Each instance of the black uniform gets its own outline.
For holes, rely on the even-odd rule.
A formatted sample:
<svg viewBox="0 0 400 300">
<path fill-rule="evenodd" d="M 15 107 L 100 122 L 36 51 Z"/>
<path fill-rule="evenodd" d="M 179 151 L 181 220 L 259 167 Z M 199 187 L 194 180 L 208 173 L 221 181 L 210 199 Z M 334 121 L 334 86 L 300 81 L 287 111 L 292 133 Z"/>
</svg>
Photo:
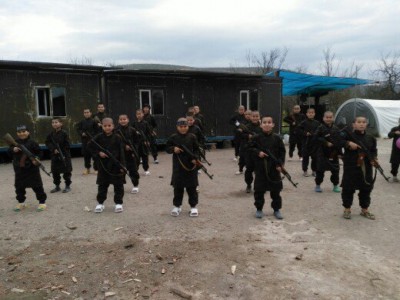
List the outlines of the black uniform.
<svg viewBox="0 0 400 300">
<path fill-rule="evenodd" d="M 150 147 L 152 155 L 155 161 L 156 159 L 157 161 L 158 153 L 157 145 L 156 140 L 156 134 L 157 124 L 155 118 L 150 113 L 148 114 L 144 114 L 143 120 L 147 122 L 148 123 L 150 127 L 151 133 L 149 137 Z"/>
<path fill-rule="evenodd" d="M 99 129 L 97 124 L 92 117 L 86 119 L 86 118 L 82 120 L 78 123 L 76 128 L 78 133 L 81 138 L 82 148 L 82 154 L 84 157 L 84 165 L 86 169 L 90 169 L 91 165 L 92 154 L 91 153 L 88 149 L 88 143 L 90 140 L 89 136 L 83 134 L 89 133 L 91 137 L 92 136 L 96 135 L 98 133 Z M 93 166 L 96 171 L 97 169 L 96 161 L 93 158 Z"/>
<path fill-rule="evenodd" d="M 93 115 L 93 119 L 94 118 L 98 117 L 97 118 L 100 122 L 100 124 L 97 123 L 96 126 L 97 124 L 97 133 L 102 133 L 102 128 L 101 123 L 104 118 L 108 117 L 108 115 L 104 112 L 97 112 L 97 113 Z"/>
<path fill-rule="evenodd" d="M 139 132 L 140 136 L 140 142 L 138 150 L 140 158 L 141 158 L 142 162 L 142 166 L 145 172 L 149 169 L 148 157 L 150 150 L 151 128 L 149 124 L 145 121 L 143 120 L 141 121 L 136 121 L 131 125 Z"/>
<path fill-rule="evenodd" d="M 62 129 L 58 131 L 53 130 L 46 138 L 45 143 L 50 152 L 51 156 L 51 170 L 53 178 L 53 183 L 57 186 L 59 186 L 61 182 L 61 174 L 63 174 L 63 178 L 67 187 L 71 186 L 72 166 L 70 150 L 70 142 L 68 134 L 65 130 Z M 64 163 L 60 154 L 54 154 L 55 150 L 58 150 L 57 145 L 61 151 L 64 158 Z"/>
<path fill-rule="evenodd" d="M 245 116 L 246 115 L 237 113 L 231 117 L 229 123 L 234 126 L 234 137 L 233 141 L 235 149 L 235 157 L 239 156 L 240 148 L 241 137 L 241 133 L 242 132 L 238 131 L 238 124 L 242 124 L 245 123 Z"/>
<path fill-rule="evenodd" d="M 362 208 L 366 209 L 369 207 L 371 199 L 370 194 L 373 188 L 374 183 L 373 176 L 373 168 L 370 161 L 360 149 L 352 150 L 346 144 L 343 159 L 343 176 L 341 185 L 342 187 L 342 196 L 343 206 L 346 208 L 351 208 L 353 201 L 353 197 L 355 190 L 359 190 L 359 203 Z M 373 136 L 366 133 L 362 133 L 358 131 L 354 131 L 354 136 L 366 146 L 373 158 L 377 158 L 377 145 L 376 140 Z M 353 140 L 350 135 L 343 131 L 342 134 L 346 142 L 351 141 L 357 143 L 357 141 Z"/>
<path fill-rule="evenodd" d="M 396 145 L 397 140 L 400 138 L 400 135 L 396 134 L 395 135 L 395 131 L 400 131 L 400 126 L 395 126 L 397 127 L 392 128 L 388 135 L 389 138 L 393 138 L 392 148 L 390 160 L 391 166 L 391 173 L 393 176 L 397 176 L 400 163 L 400 150 Z"/>
<path fill-rule="evenodd" d="M 194 114 L 194 118 L 198 120 L 199 120 L 200 125 L 196 124 L 202 131 L 203 132 L 205 132 L 206 126 L 205 120 L 204 116 L 200 113 L 196 114 Z"/>
<path fill-rule="evenodd" d="M 302 138 L 302 169 L 305 173 L 307 171 L 309 163 L 309 159 L 311 156 L 311 169 L 314 173 L 316 171 L 315 148 L 315 141 L 314 134 L 316 130 L 320 124 L 320 122 L 316 120 L 307 118 L 299 124 L 297 130 Z M 309 133 L 312 135 L 307 136 L 307 133 Z"/>
<path fill-rule="evenodd" d="M 251 142 L 250 135 L 254 136 L 255 135 L 262 133 L 262 130 L 259 123 L 255 123 L 250 123 L 246 125 L 247 131 L 242 131 L 241 151 L 244 151 L 241 153 L 245 153 L 245 164 L 246 168 L 245 173 L 245 181 L 247 185 L 247 187 L 250 187 L 253 181 L 253 173 L 255 169 L 255 156 L 253 151 L 249 151 L 249 147 Z"/>
<path fill-rule="evenodd" d="M 167 153 L 173 154 L 173 166 L 171 184 L 174 188 L 173 206 L 179 207 L 182 205 L 184 190 L 185 187 L 189 197 L 189 204 L 193 209 L 198 203 L 198 195 L 196 188 L 198 185 L 198 168 L 191 162 L 194 158 L 184 152 L 178 154 L 174 153 L 174 147 L 178 147 L 183 144 L 195 155 L 198 157 L 199 151 L 199 145 L 197 139 L 193 134 L 189 133 L 183 135 L 179 133 L 176 133 L 170 136 L 166 144 L 166 149 Z"/>
<path fill-rule="evenodd" d="M 298 133 L 296 129 L 301 122 L 306 119 L 305 115 L 301 113 L 295 113 L 297 114 L 292 113 L 284 118 L 283 121 L 289 124 L 289 157 L 291 158 L 297 145 L 298 152 L 298 156 L 302 158 L 302 138 Z"/>
<path fill-rule="evenodd" d="M 139 180 L 140 176 L 138 171 L 140 160 L 138 149 L 140 141 L 140 137 L 134 128 L 130 126 L 123 126 L 119 125 L 115 130 L 115 133 L 119 135 L 122 139 L 124 151 L 125 151 L 126 167 L 129 172 L 131 179 L 132 183 L 136 188 L 139 184 Z M 126 150 L 126 146 L 133 147 L 133 150 Z"/>
<path fill-rule="evenodd" d="M 114 185 L 114 200 L 115 204 L 122 204 L 123 202 L 124 190 L 123 185 L 125 182 L 125 176 L 121 171 L 120 166 L 109 158 L 102 158 L 98 155 L 102 151 L 93 141 L 89 142 L 89 147 L 93 154 L 99 162 L 99 168 L 97 178 L 98 189 L 97 200 L 99 204 L 103 204 L 107 197 L 108 188 L 110 184 Z M 125 159 L 122 138 L 114 133 L 108 136 L 102 133 L 94 137 L 94 141 L 107 150 L 119 161 L 125 166 Z"/>
<path fill-rule="evenodd" d="M 277 165 L 270 157 L 260 158 L 258 155 L 260 151 L 267 152 L 263 149 L 269 149 L 282 165 L 284 164 L 286 151 L 282 139 L 276 134 L 262 132 L 253 139 L 250 150 L 254 155 L 255 163 L 255 174 L 254 193 L 255 205 L 257 210 L 262 210 L 265 202 L 264 195 L 266 191 L 270 191 L 270 195 L 272 200 L 271 206 L 274 211 L 280 210 L 282 206 L 282 200 L 280 193 L 283 187 L 282 181 L 280 173 L 276 169 Z"/>
<path fill-rule="evenodd" d="M 336 187 L 339 183 L 339 172 L 340 168 L 339 163 L 339 155 L 342 155 L 341 147 L 343 146 L 341 139 L 339 135 L 339 130 L 337 126 L 333 124 L 330 126 L 323 122 L 317 129 L 315 133 L 316 143 L 316 177 L 315 181 L 316 185 L 320 185 L 323 181 L 325 171 L 330 171 L 331 175 L 330 180 Z M 328 148 L 328 142 L 333 144 L 333 146 Z"/>
<path fill-rule="evenodd" d="M 14 146 L 11 146 L 8 151 L 8 152 L 13 159 L 13 166 L 15 174 L 15 184 L 16 198 L 19 203 L 24 203 L 26 199 L 26 188 L 32 188 L 36 195 L 36 197 L 40 204 L 44 204 L 47 198 L 46 192 L 44 192 L 42 179 L 40 173 L 39 167 L 35 166 L 32 162 L 22 151 L 17 152 L 13 152 Z M 16 139 L 16 143 L 24 145 L 33 155 L 39 156 L 41 151 L 39 145 L 33 140 L 28 137 L 27 139 Z"/>
</svg>

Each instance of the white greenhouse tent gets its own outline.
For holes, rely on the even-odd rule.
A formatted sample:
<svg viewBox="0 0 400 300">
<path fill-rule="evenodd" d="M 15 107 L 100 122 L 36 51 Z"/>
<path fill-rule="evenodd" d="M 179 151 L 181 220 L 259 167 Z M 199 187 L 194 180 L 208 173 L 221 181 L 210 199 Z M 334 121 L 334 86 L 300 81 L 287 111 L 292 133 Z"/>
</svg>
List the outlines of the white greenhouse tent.
<svg viewBox="0 0 400 300">
<path fill-rule="evenodd" d="M 400 112 L 400 100 L 380 100 L 370 99 L 352 98 L 343 103 L 336 112 L 335 121 L 336 124 L 341 125 L 345 124 L 350 125 L 356 116 L 366 116 L 368 120 L 368 132 L 377 136 L 383 137 L 387 137 L 387 135 L 391 129 L 399 124 Z"/>
</svg>

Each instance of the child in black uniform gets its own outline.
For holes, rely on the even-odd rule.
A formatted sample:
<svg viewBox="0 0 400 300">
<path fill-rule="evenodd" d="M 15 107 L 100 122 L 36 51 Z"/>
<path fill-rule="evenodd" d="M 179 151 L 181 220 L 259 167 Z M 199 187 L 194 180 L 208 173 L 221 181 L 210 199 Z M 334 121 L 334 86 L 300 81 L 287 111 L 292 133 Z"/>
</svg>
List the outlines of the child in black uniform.
<svg viewBox="0 0 400 300">
<path fill-rule="evenodd" d="M 189 203 L 191 207 L 190 214 L 191 217 L 198 217 L 198 210 L 196 207 L 198 203 L 198 195 L 196 188 L 198 185 L 198 178 L 197 167 L 195 163 L 195 157 L 193 157 L 182 149 L 182 145 L 186 146 L 194 155 L 198 157 L 199 151 L 199 147 L 197 139 L 194 135 L 188 132 L 188 124 L 186 118 L 180 118 L 177 122 L 177 133 L 170 136 L 166 144 L 166 149 L 167 153 L 173 154 L 173 170 L 171 184 L 174 188 L 173 208 L 171 212 L 171 216 L 178 216 L 181 211 L 181 206 L 183 201 L 184 189 L 185 187 L 189 197 Z"/>
<path fill-rule="evenodd" d="M 282 206 L 282 200 L 280 193 L 283 187 L 280 172 L 282 171 L 281 166 L 284 166 L 286 150 L 282 140 L 278 135 L 273 133 L 273 129 L 275 125 L 272 116 L 265 116 L 262 118 L 261 125 L 262 133 L 254 137 L 250 149 L 256 156 L 255 167 L 256 165 L 255 172 L 254 195 L 256 210 L 256 218 L 263 218 L 264 195 L 266 191 L 270 191 L 270 195 L 272 199 L 271 207 L 274 211 L 274 216 L 278 219 L 283 219 L 280 210 Z M 279 165 L 267 156 L 265 149 L 269 149 L 271 152 L 279 162 Z"/>
<path fill-rule="evenodd" d="M 355 191 L 358 190 L 359 203 L 361 207 L 361 215 L 369 219 L 375 220 L 375 216 L 369 212 L 369 208 L 371 200 L 370 195 L 374 185 L 373 176 L 373 163 L 360 148 L 359 142 L 361 142 L 368 150 L 373 159 L 376 159 L 377 155 L 377 146 L 376 139 L 371 135 L 366 133 L 367 123 L 367 119 L 361 115 L 355 118 L 353 125 L 354 132 L 342 131 L 345 140 L 342 142 L 345 146 L 345 150 L 343 158 L 343 163 L 342 194 L 343 207 L 345 208 L 343 216 L 346 220 L 351 218 L 351 208 Z"/>
<path fill-rule="evenodd" d="M 110 152 L 112 156 L 124 166 L 125 164 L 125 160 L 123 144 L 121 137 L 113 133 L 114 126 L 112 118 L 104 118 L 102 122 L 103 132 L 94 137 L 89 143 L 89 146 L 93 154 L 98 160 L 99 163 L 98 168 L 99 168 L 97 177 L 98 191 L 97 198 L 98 204 L 95 209 L 96 214 L 104 211 L 104 202 L 107 198 L 108 188 L 110 184 L 114 185 L 114 192 L 115 212 L 119 213 L 123 211 L 123 203 L 125 176 L 124 172 L 120 165 L 111 158 L 112 157 L 105 152 Z"/>
<path fill-rule="evenodd" d="M 116 134 L 118 134 L 122 139 L 124 146 L 126 163 L 126 167 L 129 173 L 133 186 L 131 193 L 135 194 L 139 192 L 139 180 L 140 176 L 138 170 L 140 159 L 138 152 L 139 140 L 139 136 L 135 129 L 129 125 L 129 117 L 125 114 L 119 115 L 119 126 L 115 130 Z"/>
<path fill-rule="evenodd" d="M 22 151 L 19 147 L 14 146 L 10 146 L 8 152 L 13 158 L 13 166 L 15 174 L 15 190 L 18 203 L 14 210 L 18 212 L 25 208 L 26 192 L 26 188 L 31 187 L 36 195 L 37 200 L 39 201 L 39 206 L 37 207 L 37 211 L 42 211 L 46 209 L 46 203 L 47 196 L 43 188 L 43 184 L 39 168 L 34 160 L 30 160 Z M 17 127 L 17 134 L 18 138 L 16 140 L 17 143 L 23 145 L 34 155 L 39 156 L 40 150 L 38 143 L 29 138 L 30 132 L 24 124 Z"/>
<path fill-rule="evenodd" d="M 308 108 L 306 114 L 307 118 L 300 123 L 297 128 L 297 132 L 302 138 L 302 162 L 303 176 L 308 177 L 309 175 L 307 171 L 309 162 L 311 156 L 311 164 L 312 176 L 316 177 L 316 169 L 315 148 L 315 140 L 313 135 L 320 124 L 320 122 L 314 119 L 315 115 L 315 111 L 314 108 Z"/>
<path fill-rule="evenodd" d="M 61 180 L 61 174 L 63 174 L 63 178 L 65 182 L 65 189 L 61 192 L 66 193 L 71 190 L 70 185 L 71 185 L 72 167 L 70 149 L 70 142 L 69 137 L 66 131 L 62 129 L 62 123 L 60 118 L 54 117 L 52 120 L 52 126 L 54 130 L 47 136 L 45 143 L 50 152 L 51 156 L 51 168 L 53 179 L 53 183 L 55 184 L 55 188 L 50 191 L 50 193 L 55 193 L 61 190 L 60 186 Z"/>
<path fill-rule="evenodd" d="M 151 150 L 150 140 L 151 138 L 151 133 L 152 131 L 150 125 L 144 120 L 144 116 L 143 111 L 139 109 L 140 110 L 136 110 L 136 121 L 132 123 L 132 126 L 140 133 L 140 137 L 139 154 L 142 162 L 142 166 L 144 171 L 144 175 L 146 176 L 150 175 L 149 166 L 149 161 L 148 157 Z"/>
<path fill-rule="evenodd" d="M 90 174 L 92 155 L 88 148 L 88 143 L 90 139 L 89 135 L 94 137 L 99 131 L 96 121 L 92 118 L 92 114 L 90 108 L 84 108 L 83 113 L 85 118 L 78 123 L 76 128 L 78 133 L 81 138 L 82 148 L 82 154 L 84 158 L 84 164 L 85 170 L 83 171 L 83 175 L 87 175 Z M 97 170 L 97 164 L 93 157 L 93 168 L 96 174 Z"/>
<path fill-rule="evenodd" d="M 400 125 L 391 129 L 391 130 L 388 134 L 388 138 L 393 138 L 392 148 L 390 160 L 391 166 L 391 174 L 393 175 L 392 182 L 399 182 L 399 180 L 397 177 L 399 167 L 400 163 Z M 400 118 L 399 120 L 399 125 L 400 123 Z"/>
<path fill-rule="evenodd" d="M 315 184 L 316 182 L 315 192 L 322 192 L 321 184 L 323 181 L 325 171 L 330 171 L 331 175 L 330 179 L 333 185 L 333 192 L 339 193 L 341 191 L 338 185 L 339 183 L 339 173 L 340 169 L 339 162 L 339 156 L 342 155 L 339 131 L 338 127 L 334 123 L 333 113 L 330 111 L 325 111 L 322 124 L 316 129 L 315 136 L 317 145 L 316 154 L 316 173 Z"/>
</svg>

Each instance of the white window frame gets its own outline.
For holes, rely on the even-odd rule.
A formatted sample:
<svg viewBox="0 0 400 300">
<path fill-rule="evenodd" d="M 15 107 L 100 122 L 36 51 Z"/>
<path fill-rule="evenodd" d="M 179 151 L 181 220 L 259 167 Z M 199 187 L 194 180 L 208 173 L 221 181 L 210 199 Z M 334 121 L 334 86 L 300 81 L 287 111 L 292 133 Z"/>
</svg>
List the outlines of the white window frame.
<svg viewBox="0 0 400 300">
<path fill-rule="evenodd" d="M 142 91 L 143 92 L 148 92 L 149 94 L 149 103 L 150 107 L 152 107 L 152 98 L 151 89 L 139 89 L 140 105 L 140 109 L 144 108 L 143 107 Z M 150 110 L 151 113 L 151 108 Z"/>
<path fill-rule="evenodd" d="M 247 104 L 246 102 L 245 106 L 247 110 L 249 109 L 250 101 L 250 90 L 240 90 L 240 105 L 245 105 L 242 102 L 242 94 L 246 94 L 247 96 Z"/>
<path fill-rule="evenodd" d="M 165 90 L 161 88 L 154 88 L 153 90 L 151 89 L 139 89 L 139 90 L 140 109 L 143 109 L 143 105 L 142 92 L 148 92 L 149 94 L 149 104 L 151 108 L 150 109 L 150 113 L 153 114 L 153 100 L 152 102 L 153 95 L 153 91 L 156 90 L 162 90 L 163 92 L 163 114 L 157 114 L 155 115 L 161 116 L 165 115 Z"/>
</svg>

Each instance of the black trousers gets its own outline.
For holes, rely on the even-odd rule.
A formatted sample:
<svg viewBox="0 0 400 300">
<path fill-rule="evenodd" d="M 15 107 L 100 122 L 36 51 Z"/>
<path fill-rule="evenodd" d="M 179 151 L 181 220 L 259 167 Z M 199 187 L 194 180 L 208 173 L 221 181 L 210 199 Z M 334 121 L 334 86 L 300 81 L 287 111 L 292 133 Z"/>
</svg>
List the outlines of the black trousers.
<svg viewBox="0 0 400 300">
<path fill-rule="evenodd" d="M 155 160 L 156 160 L 158 156 L 158 152 L 156 140 L 154 136 L 151 136 L 150 141 L 150 147 L 151 153 L 154 159 Z"/>
<path fill-rule="evenodd" d="M 188 194 L 189 200 L 188 198 L 189 205 L 193 208 L 197 206 L 198 202 L 198 194 L 196 190 L 196 189 L 195 185 L 194 187 L 186 187 L 186 191 Z M 184 188 L 182 187 L 174 187 L 174 193 L 173 204 L 174 206 L 179 207 L 182 205 L 184 193 Z"/>
<path fill-rule="evenodd" d="M 280 210 L 282 207 L 282 199 L 280 195 L 280 191 L 276 191 L 270 191 L 270 196 L 272 200 L 271 205 L 272 209 L 275 211 Z M 264 206 L 265 202 L 264 195 L 266 191 L 267 190 L 256 190 L 254 193 L 254 197 L 255 201 L 254 204 L 257 210 L 262 210 Z"/>
<path fill-rule="evenodd" d="M 240 136 L 237 136 L 235 135 L 233 142 L 234 143 L 235 157 L 239 156 L 240 152 L 241 140 Z"/>
<path fill-rule="evenodd" d="M 299 139 L 295 136 L 290 135 L 289 142 L 289 157 L 292 158 L 296 147 L 297 145 L 298 155 L 300 157 L 302 157 L 302 143 L 300 139 Z"/>
<path fill-rule="evenodd" d="M 329 170 L 331 173 L 330 180 L 334 186 L 339 184 L 339 170 L 340 170 L 338 161 L 330 161 Z M 323 182 L 324 176 L 325 171 L 321 171 L 317 170 L 316 172 L 316 176 L 315 181 L 316 185 L 320 185 Z"/>
<path fill-rule="evenodd" d="M 98 170 L 97 166 L 97 162 L 96 161 L 93 157 L 91 153 L 88 149 L 87 142 L 85 143 L 82 142 L 82 154 L 84 158 L 84 166 L 86 169 L 90 169 L 91 167 L 91 162 L 93 158 L 93 166 L 94 170 Z"/>
<path fill-rule="evenodd" d="M 245 176 L 245 181 L 248 186 L 252 184 L 253 180 L 254 179 L 253 174 L 255 167 L 254 159 L 251 153 L 247 152 L 246 151 L 245 159 L 246 165 Z"/>
<path fill-rule="evenodd" d="M 370 205 L 371 199 L 370 195 L 371 191 L 371 188 L 367 189 L 365 189 L 359 190 L 358 196 L 359 198 L 359 204 L 361 208 L 367 209 Z M 346 208 L 351 208 L 352 204 L 353 204 L 353 197 L 356 190 L 352 189 L 343 189 L 341 194 L 343 206 Z"/>
<path fill-rule="evenodd" d="M 311 169 L 312 171 L 316 171 L 316 158 L 314 154 L 311 154 L 307 148 L 308 147 L 303 147 L 302 152 L 302 169 L 305 173 L 308 170 L 309 162 L 311 156 Z"/>
<path fill-rule="evenodd" d="M 123 204 L 123 200 L 124 192 L 123 183 L 119 183 L 117 184 L 113 184 L 114 186 L 114 200 L 115 204 Z M 107 198 L 107 196 L 108 188 L 110 184 L 105 184 L 101 185 L 98 185 L 98 189 L 97 200 L 99 204 L 103 204 Z"/>
<path fill-rule="evenodd" d="M 399 163 L 392 163 L 391 166 L 391 173 L 393 176 L 397 176 L 399 168 Z"/>
<path fill-rule="evenodd" d="M 71 172 L 65 172 L 67 173 L 63 173 L 63 177 L 66 186 L 70 186 L 72 182 L 71 180 L 72 174 Z M 56 173 L 54 172 L 52 173 L 53 177 L 53 183 L 57 186 L 59 186 L 61 182 L 61 173 Z"/>
<path fill-rule="evenodd" d="M 35 193 L 36 194 L 36 198 L 39 202 L 40 204 L 44 204 L 47 198 L 47 196 L 45 192 L 44 191 L 43 186 L 35 186 L 37 187 L 32 187 L 32 189 Z M 26 188 L 22 187 L 15 189 L 16 193 L 16 199 L 17 199 L 19 203 L 24 203 L 26 199 Z"/>
<path fill-rule="evenodd" d="M 140 176 L 138 172 L 138 165 L 135 160 L 130 160 L 128 161 L 127 162 L 126 167 L 129 173 L 130 178 L 133 185 L 136 187 L 139 185 L 139 180 Z"/>
<path fill-rule="evenodd" d="M 149 163 L 148 154 L 146 150 L 140 150 L 138 154 L 139 154 L 140 158 L 142 161 L 142 166 L 145 172 L 146 171 L 149 169 Z"/>
</svg>

